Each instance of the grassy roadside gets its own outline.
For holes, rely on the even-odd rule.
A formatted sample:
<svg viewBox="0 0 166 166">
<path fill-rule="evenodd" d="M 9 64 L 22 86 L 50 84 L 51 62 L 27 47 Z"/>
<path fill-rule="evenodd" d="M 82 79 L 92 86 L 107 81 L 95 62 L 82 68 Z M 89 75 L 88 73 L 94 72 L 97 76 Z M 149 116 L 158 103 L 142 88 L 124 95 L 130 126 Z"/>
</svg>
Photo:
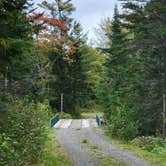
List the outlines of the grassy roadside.
<svg viewBox="0 0 166 166">
<path fill-rule="evenodd" d="M 101 156 L 97 158 L 100 159 L 100 166 L 128 166 L 123 162 L 119 161 L 116 159 L 110 156 L 104 156 L 106 157 Z"/>
<path fill-rule="evenodd" d="M 103 127 L 102 129 L 106 132 L 107 135 L 109 135 L 111 143 L 116 145 L 122 148 L 123 149 L 128 150 L 133 152 L 139 157 L 144 159 L 148 162 L 153 165 L 164 166 L 166 166 L 166 154 L 162 154 L 151 152 L 150 152 L 132 144 L 124 142 L 120 140 L 112 138 L 110 134 L 109 133 L 107 128 Z M 118 165 L 120 164 L 120 166 L 124 164 L 122 163 L 118 163 L 113 157 L 112 159 L 109 155 L 108 157 L 99 156 L 99 158 L 101 157 L 100 162 L 101 160 L 101 164 L 105 165 L 109 163 L 110 166 L 113 162 L 113 165 Z M 95 117 L 96 113 L 97 114 L 100 116 L 102 116 L 102 113 L 100 112 L 96 112 L 94 111 L 91 113 L 86 112 L 82 113 L 82 116 L 86 118 L 90 118 Z"/>
<path fill-rule="evenodd" d="M 94 156 L 97 158 L 100 164 L 100 166 L 128 166 L 122 161 L 118 160 L 115 158 L 109 155 L 105 155 L 101 154 L 101 153 L 98 149 L 98 147 L 91 145 L 90 147 Z"/>
<path fill-rule="evenodd" d="M 103 130 L 105 130 L 107 135 L 109 135 L 110 139 L 110 141 L 111 143 L 116 145 L 123 149 L 131 151 L 137 155 L 139 157 L 145 160 L 151 164 L 152 165 L 162 166 L 166 166 L 166 154 L 160 154 L 152 152 L 150 152 L 139 147 L 131 144 L 117 139 L 112 138 L 109 134 L 107 129 L 103 128 Z"/>
<path fill-rule="evenodd" d="M 86 147 L 87 145 L 90 150 L 91 155 L 95 157 L 98 161 L 100 164 L 100 166 L 128 166 L 122 161 L 120 161 L 116 159 L 109 155 L 103 155 L 99 148 L 97 148 L 99 147 L 90 143 L 89 142 L 89 141 L 85 139 L 83 140 L 82 141 L 82 145 L 83 143 Z"/>
<path fill-rule="evenodd" d="M 166 166 L 166 154 L 158 154 L 150 152 L 146 150 L 144 150 L 136 146 L 129 144 L 118 141 L 118 142 L 116 141 L 119 146 L 124 149 L 129 150 L 135 153 L 135 154 L 149 162 L 150 164 L 155 165 L 162 166 Z"/>
<path fill-rule="evenodd" d="M 59 142 L 57 141 L 56 136 L 55 130 L 49 128 L 48 130 L 47 128 L 48 132 L 48 139 L 45 144 L 45 147 L 44 152 L 41 156 L 40 162 L 36 165 L 34 166 L 72 166 L 72 163 L 65 153 Z"/>
</svg>

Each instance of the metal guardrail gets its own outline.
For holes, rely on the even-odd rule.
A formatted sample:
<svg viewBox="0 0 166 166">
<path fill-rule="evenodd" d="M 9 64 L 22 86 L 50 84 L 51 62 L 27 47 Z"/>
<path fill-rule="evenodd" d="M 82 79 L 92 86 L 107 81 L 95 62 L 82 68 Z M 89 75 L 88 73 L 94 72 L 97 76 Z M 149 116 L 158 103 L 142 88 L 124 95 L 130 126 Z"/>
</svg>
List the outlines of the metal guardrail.
<svg viewBox="0 0 166 166">
<path fill-rule="evenodd" d="M 52 128 L 60 119 L 60 115 L 59 114 L 55 115 L 51 120 L 50 118 L 50 124 Z"/>
<path fill-rule="evenodd" d="M 96 121 L 99 127 L 100 125 L 101 127 L 101 121 L 99 116 L 97 114 L 96 116 Z"/>
</svg>

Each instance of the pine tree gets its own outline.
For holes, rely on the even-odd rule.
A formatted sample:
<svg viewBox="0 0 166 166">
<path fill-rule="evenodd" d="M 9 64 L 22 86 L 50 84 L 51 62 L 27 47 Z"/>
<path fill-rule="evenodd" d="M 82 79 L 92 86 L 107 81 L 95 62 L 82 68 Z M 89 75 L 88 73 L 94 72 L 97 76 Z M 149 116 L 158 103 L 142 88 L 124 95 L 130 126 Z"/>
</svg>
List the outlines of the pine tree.
<svg viewBox="0 0 166 166">
<path fill-rule="evenodd" d="M 84 81 L 85 77 L 82 71 L 81 62 L 81 57 L 80 48 L 83 42 L 81 35 L 81 30 L 80 25 L 73 20 L 70 15 L 71 15 L 74 8 L 71 1 L 67 1 L 55 0 L 55 3 L 51 4 L 44 1 L 41 6 L 49 10 L 50 12 L 50 18 L 47 19 L 55 22 L 55 24 L 49 25 L 50 21 L 49 22 L 47 28 L 51 27 L 49 31 L 44 37 L 47 35 L 48 36 L 46 41 L 40 40 L 39 43 L 43 42 L 44 46 L 48 49 L 48 56 L 50 60 L 51 64 L 50 79 L 49 84 L 49 98 L 51 106 L 56 110 L 60 111 L 60 97 L 62 93 L 64 97 L 64 111 L 73 114 L 71 115 L 79 116 L 75 109 L 76 105 L 79 105 L 81 94 L 85 87 Z M 56 21 L 57 22 L 61 23 L 61 26 L 57 25 Z M 52 36 L 52 38 L 49 37 Z"/>
<path fill-rule="evenodd" d="M 140 64 L 141 62 L 141 69 L 144 73 L 140 75 L 137 84 L 138 89 L 137 90 L 137 102 L 135 104 L 139 111 L 138 117 L 141 125 L 140 130 L 142 130 L 143 134 L 147 133 L 148 134 L 154 134 L 157 130 L 161 130 L 163 122 L 163 135 L 165 138 L 165 90 L 166 86 L 165 77 L 165 62 L 166 62 L 164 53 L 165 51 L 165 41 L 166 37 L 165 32 L 165 13 L 166 5 L 165 1 L 161 0 L 157 1 L 153 0 L 149 1 L 142 1 L 138 0 L 131 2 L 125 2 L 123 8 L 131 11 L 131 12 L 123 15 L 125 26 L 128 27 L 130 32 L 134 34 L 134 39 L 132 44 L 135 51 L 135 54 L 139 54 L 141 59 Z M 163 113 L 163 119 L 161 117 Z"/>
<path fill-rule="evenodd" d="M 137 122 L 135 118 L 135 114 L 132 110 L 133 102 L 134 98 L 132 97 L 136 94 L 132 91 L 133 87 L 133 83 L 135 79 L 135 73 L 134 73 L 137 69 L 133 67 L 134 63 L 134 58 L 131 53 L 131 48 L 129 44 L 131 41 L 131 37 L 126 29 L 121 25 L 123 25 L 121 21 L 120 16 L 118 12 L 117 5 L 115 8 L 113 20 L 111 24 L 111 33 L 107 34 L 109 38 L 109 48 L 103 49 L 108 58 L 106 62 L 106 73 L 101 81 L 101 89 L 98 96 L 102 98 L 102 103 L 105 109 L 105 116 L 106 118 L 112 126 L 111 130 L 113 134 L 120 137 L 124 139 L 129 139 L 134 138 L 137 134 Z"/>
<path fill-rule="evenodd" d="M 22 79 L 28 73 L 30 73 L 32 67 L 31 64 L 33 64 L 31 60 L 30 55 L 27 55 L 32 45 L 32 28 L 30 20 L 27 17 L 29 10 L 28 8 L 31 7 L 31 3 L 30 5 L 26 0 L 13 1 L 15 0 L 8 1 L 10 0 L 2 0 L 0 6 L 0 21 L 1 19 L 0 26 L 0 73 L 2 73 L 1 84 L 0 83 L 1 89 L 2 90 L 7 89 L 11 91 L 11 92 L 16 91 L 17 88 L 12 87 L 14 86 L 8 87 L 10 82 L 14 85 L 15 81 L 18 81 Z"/>
</svg>

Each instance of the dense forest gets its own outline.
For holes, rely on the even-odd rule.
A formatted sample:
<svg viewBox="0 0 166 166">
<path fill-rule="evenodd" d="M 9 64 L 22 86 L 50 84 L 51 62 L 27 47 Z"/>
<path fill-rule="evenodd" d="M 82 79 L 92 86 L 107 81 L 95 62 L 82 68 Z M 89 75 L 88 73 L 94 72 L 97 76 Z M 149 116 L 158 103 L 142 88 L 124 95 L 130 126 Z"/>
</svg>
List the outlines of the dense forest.
<svg viewBox="0 0 166 166">
<path fill-rule="evenodd" d="M 61 97 L 63 93 L 63 109 L 64 113 L 69 114 L 73 118 L 81 118 L 81 111 L 84 109 L 90 112 L 94 108 L 100 106 L 100 111 L 104 111 L 104 119 L 112 136 L 124 140 L 129 141 L 142 136 L 154 136 L 159 138 L 162 143 L 162 139 L 166 138 L 166 32 L 166 0 L 121 0 L 121 10 L 119 11 L 116 5 L 113 18 L 109 18 L 102 21 L 98 28 L 98 40 L 94 46 L 87 45 L 87 37 L 83 32 L 80 23 L 72 18 L 72 14 L 75 9 L 71 0 L 56 0 L 52 3 L 44 1 L 37 6 L 42 10 L 37 10 L 32 1 L 24 0 L 0 0 L 0 165 L 26 165 L 37 162 L 41 156 L 43 145 L 47 138 L 46 128 L 51 117 L 60 111 L 61 107 Z"/>
</svg>

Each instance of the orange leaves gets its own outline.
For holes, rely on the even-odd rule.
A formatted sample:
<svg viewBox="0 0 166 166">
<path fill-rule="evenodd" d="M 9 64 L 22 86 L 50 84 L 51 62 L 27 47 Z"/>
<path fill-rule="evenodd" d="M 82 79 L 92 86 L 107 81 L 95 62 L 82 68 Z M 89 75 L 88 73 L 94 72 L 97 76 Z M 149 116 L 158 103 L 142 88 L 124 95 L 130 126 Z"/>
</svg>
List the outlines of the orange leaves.
<svg viewBox="0 0 166 166">
<path fill-rule="evenodd" d="M 67 53 L 70 55 L 73 55 L 77 52 L 74 50 L 69 50 Z"/>
<path fill-rule="evenodd" d="M 49 41 L 44 41 L 40 40 L 36 42 L 36 45 L 39 47 L 44 48 L 56 53 L 60 50 L 54 46 L 55 42 L 53 43 Z"/>
<path fill-rule="evenodd" d="M 57 26 L 62 30 L 66 30 L 67 28 L 64 22 L 65 21 L 58 20 L 54 18 L 49 18 L 49 16 L 44 16 L 43 14 L 39 13 L 33 13 L 33 14 L 28 16 L 29 19 L 31 19 L 35 20 L 39 22 L 42 22 L 48 25 L 53 26 Z"/>
<path fill-rule="evenodd" d="M 36 42 L 36 44 L 37 46 L 47 48 L 47 46 L 43 41 L 40 41 Z"/>
<path fill-rule="evenodd" d="M 52 34 L 45 33 L 43 34 L 39 34 L 38 37 L 42 39 L 49 39 L 47 40 L 55 39 L 56 35 Z"/>
<path fill-rule="evenodd" d="M 69 43 L 68 41 L 68 47 L 71 49 L 68 49 L 67 54 L 70 55 L 74 55 L 79 49 L 80 48 L 76 47 L 75 43 L 70 41 Z"/>
<path fill-rule="evenodd" d="M 37 39 L 36 46 L 43 48 L 45 51 L 49 51 L 60 54 L 61 55 L 63 60 L 68 63 L 73 63 L 75 62 L 74 58 L 75 60 L 74 56 L 78 50 L 77 44 L 73 41 L 71 39 L 68 35 L 67 31 L 67 26 L 65 21 L 63 21 L 38 13 L 33 13 L 32 15 L 28 16 L 28 18 L 33 20 L 33 24 L 41 27 L 39 32 L 36 37 Z"/>
</svg>

